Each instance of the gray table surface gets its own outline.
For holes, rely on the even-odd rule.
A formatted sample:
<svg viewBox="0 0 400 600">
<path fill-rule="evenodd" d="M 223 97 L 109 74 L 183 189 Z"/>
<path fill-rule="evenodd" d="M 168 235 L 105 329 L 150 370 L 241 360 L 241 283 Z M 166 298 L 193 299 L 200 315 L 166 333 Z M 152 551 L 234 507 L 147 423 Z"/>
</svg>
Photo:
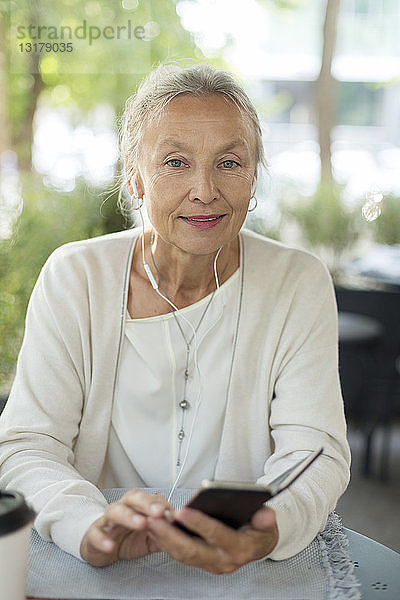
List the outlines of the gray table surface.
<svg viewBox="0 0 400 600">
<path fill-rule="evenodd" d="M 355 567 L 354 573 L 361 584 L 362 600 L 400 600 L 400 554 L 373 540 L 361 534 L 346 528 L 344 529 L 349 541 L 351 557 L 354 563 Z"/>
<path fill-rule="evenodd" d="M 349 540 L 350 549 L 350 553 L 355 566 L 354 574 L 361 584 L 362 600 L 400 600 L 400 554 L 373 540 L 361 534 L 346 528 L 344 530 Z"/>
</svg>

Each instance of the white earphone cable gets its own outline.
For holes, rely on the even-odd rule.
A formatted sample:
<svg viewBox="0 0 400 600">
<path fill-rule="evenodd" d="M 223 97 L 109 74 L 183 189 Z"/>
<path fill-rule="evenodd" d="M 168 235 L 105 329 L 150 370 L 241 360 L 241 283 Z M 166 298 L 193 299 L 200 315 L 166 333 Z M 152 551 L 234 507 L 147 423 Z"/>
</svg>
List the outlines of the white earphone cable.
<svg viewBox="0 0 400 600">
<path fill-rule="evenodd" d="M 142 261 L 144 269 L 154 290 L 162 298 L 179 314 L 181 319 L 190 327 L 193 333 L 194 347 L 193 359 L 197 375 L 198 375 L 199 389 L 196 401 L 195 413 L 193 419 L 190 431 L 187 445 L 183 461 L 178 474 L 167 497 L 169 502 L 181 478 L 188 457 L 195 426 L 197 420 L 202 399 L 202 389 L 201 376 L 198 361 L 198 340 L 196 330 L 190 321 L 180 312 L 178 307 L 159 291 L 159 286 L 150 268 L 145 259 L 145 245 L 144 238 L 145 236 L 144 221 L 140 205 L 139 212 L 142 224 L 142 238 L 141 243 L 142 257 Z M 218 250 L 214 260 L 213 268 L 217 291 L 220 289 L 216 263 L 222 249 L 222 245 Z M 218 320 L 210 326 L 205 335 L 218 323 L 221 318 L 223 313 L 223 308 Z M 224 305 L 222 301 L 222 303 L 224 309 Z"/>
</svg>

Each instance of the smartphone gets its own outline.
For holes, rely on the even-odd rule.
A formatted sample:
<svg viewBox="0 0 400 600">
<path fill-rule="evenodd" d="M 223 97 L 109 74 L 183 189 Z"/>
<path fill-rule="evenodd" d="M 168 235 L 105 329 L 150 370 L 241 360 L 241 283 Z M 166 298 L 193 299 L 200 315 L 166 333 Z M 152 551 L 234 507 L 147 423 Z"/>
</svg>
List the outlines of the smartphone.
<svg viewBox="0 0 400 600">
<path fill-rule="evenodd" d="M 267 501 L 289 487 L 323 452 L 323 447 L 312 452 L 305 458 L 299 461 L 267 485 L 237 482 L 210 480 L 203 480 L 201 487 L 185 506 L 199 510 L 235 529 L 239 528 L 243 525 L 250 522 L 252 515 Z M 192 536 L 199 536 L 177 521 L 173 521 L 174 525 Z"/>
</svg>

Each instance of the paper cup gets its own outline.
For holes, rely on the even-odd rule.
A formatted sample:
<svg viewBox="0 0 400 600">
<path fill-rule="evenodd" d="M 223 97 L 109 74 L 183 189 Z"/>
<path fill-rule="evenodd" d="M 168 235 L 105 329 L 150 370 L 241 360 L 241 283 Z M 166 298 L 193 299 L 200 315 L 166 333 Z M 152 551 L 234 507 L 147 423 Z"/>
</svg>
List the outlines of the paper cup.
<svg viewBox="0 0 400 600">
<path fill-rule="evenodd" d="M 26 503 L 22 494 L 10 490 L 0 491 L 0 598 L 6 600 L 25 600 L 26 594 L 26 578 L 29 546 L 34 512 Z"/>
</svg>

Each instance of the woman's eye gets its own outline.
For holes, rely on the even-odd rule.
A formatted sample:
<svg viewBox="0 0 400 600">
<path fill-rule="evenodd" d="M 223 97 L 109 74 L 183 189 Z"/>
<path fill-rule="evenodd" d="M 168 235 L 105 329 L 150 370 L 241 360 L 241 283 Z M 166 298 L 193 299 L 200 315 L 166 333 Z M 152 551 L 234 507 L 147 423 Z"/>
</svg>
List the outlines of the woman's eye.
<svg viewBox="0 0 400 600">
<path fill-rule="evenodd" d="M 224 168 L 231 169 L 238 165 L 239 164 L 235 161 L 231 160 L 226 160 L 221 163 Z"/>
<path fill-rule="evenodd" d="M 176 159 L 172 159 L 166 162 L 168 163 L 165 163 L 169 165 L 172 167 L 180 167 L 184 164 L 182 160 Z"/>
</svg>

